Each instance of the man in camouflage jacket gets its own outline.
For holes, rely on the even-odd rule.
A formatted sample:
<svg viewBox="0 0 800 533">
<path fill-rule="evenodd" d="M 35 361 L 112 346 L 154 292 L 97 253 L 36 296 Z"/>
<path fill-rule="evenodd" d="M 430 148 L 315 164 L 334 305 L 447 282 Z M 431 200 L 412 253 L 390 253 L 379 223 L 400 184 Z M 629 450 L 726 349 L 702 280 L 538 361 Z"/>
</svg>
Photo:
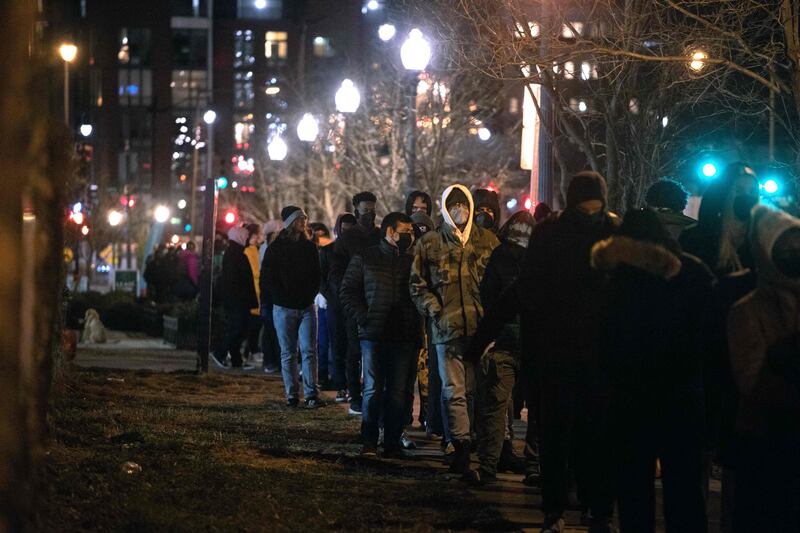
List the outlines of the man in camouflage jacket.
<svg viewBox="0 0 800 533">
<path fill-rule="evenodd" d="M 465 361 L 464 356 L 483 314 L 479 286 L 493 249 L 500 243 L 494 234 L 473 224 L 474 205 L 471 193 L 462 185 L 457 184 L 447 188 L 442 195 L 442 213 L 444 222 L 439 229 L 425 234 L 416 247 L 410 282 L 411 296 L 420 312 L 431 320 L 433 341 L 436 348 L 439 371 L 442 378 L 442 390 L 447 416 L 448 432 L 457 453 L 451 465 L 451 472 L 462 473 L 469 467 L 472 416 L 474 408 L 475 381 L 474 364 Z"/>
</svg>

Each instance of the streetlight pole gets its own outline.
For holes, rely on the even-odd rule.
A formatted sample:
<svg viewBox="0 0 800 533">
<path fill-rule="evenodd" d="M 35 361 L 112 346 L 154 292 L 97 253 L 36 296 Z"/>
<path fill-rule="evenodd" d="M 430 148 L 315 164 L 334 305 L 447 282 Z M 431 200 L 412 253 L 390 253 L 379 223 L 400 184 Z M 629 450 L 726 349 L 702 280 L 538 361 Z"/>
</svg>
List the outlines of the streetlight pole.
<svg viewBox="0 0 800 533">
<path fill-rule="evenodd" d="M 76 45 L 69 43 L 65 43 L 60 46 L 59 51 L 61 57 L 64 63 L 64 120 L 67 127 L 70 127 L 70 101 L 69 64 L 76 59 L 78 49 Z"/>
<path fill-rule="evenodd" d="M 415 181 L 416 139 L 416 97 L 418 73 L 425 70 L 431 58 L 431 50 L 430 46 L 419 29 L 414 28 L 409 32 L 409 36 L 401 48 L 401 60 L 405 69 L 412 73 L 409 80 L 406 95 L 406 134 L 405 143 L 406 185 L 407 193 L 414 189 Z"/>
</svg>

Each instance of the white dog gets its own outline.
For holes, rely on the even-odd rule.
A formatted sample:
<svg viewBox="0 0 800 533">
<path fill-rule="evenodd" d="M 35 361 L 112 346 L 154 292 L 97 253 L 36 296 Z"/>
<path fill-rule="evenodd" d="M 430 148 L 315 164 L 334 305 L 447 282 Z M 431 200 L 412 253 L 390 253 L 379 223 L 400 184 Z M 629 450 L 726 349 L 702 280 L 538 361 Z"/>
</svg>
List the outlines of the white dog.
<svg viewBox="0 0 800 533">
<path fill-rule="evenodd" d="M 100 319 L 98 312 L 94 309 L 88 309 L 85 314 L 83 334 L 81 340 L 82 342 L 101 343 L 105 343 L 107 339 L 105 328 Z"/>
</svg>

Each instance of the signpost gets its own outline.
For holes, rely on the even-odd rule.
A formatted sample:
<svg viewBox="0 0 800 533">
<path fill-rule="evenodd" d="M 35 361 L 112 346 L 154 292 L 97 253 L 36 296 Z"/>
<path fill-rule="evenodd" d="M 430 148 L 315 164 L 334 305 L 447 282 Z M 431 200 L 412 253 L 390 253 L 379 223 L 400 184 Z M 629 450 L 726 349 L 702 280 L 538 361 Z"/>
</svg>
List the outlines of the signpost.
<svg viewBox="0 0 800 533">
<path fill-rule="evenodd" d="M 136 296 L 138 293 L 138 270 L 116 270 L 114 277 L 114 286 L 115 290 L 129 292 Z"/>
</svg>

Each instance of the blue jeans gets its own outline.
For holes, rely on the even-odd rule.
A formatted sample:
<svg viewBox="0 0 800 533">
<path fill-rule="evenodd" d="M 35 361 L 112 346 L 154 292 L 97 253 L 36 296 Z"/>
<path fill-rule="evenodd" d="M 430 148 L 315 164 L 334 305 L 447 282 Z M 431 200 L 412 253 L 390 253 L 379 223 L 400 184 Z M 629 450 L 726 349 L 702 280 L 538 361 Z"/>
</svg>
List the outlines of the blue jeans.
<svg viewBox="0 0 800 533">
<path fill-rule="evenodd" d="M 318 397 L 317 375 L 318 365 L 316 348 L 317 326 L 317 307 L 313 304 L 305 309 L 294 309 L 281 307 L 277 305 L 273 305 L 273 319 L 281 351 L 281 369 L 287 399 L 299 399 L 299 387 L 297 353 L 298 343 L 301 351 L 302 363 L 304 396 L 306 400 Z"/>
<path fill-rule="evenodd" d="M 333 374 L 332 351 L 330 347 L 328 331 L 327 308 L 318 308 L 318 324 L 317 347 L 319 362 L 319 374 L 323 381 L 328 381 Z"/>
<path fill-rule="evenodd" d="M 463 361 L 463 356 L 469 344 L 470 338 L 466 337 L 461 337 L 442 344 L 436 344 L 439 372 L 442 382 L 442 396 L 446 414 L 447 437 L 455 441 L 470 441 L 473 427 L 476 385 L 475 364 Z"/>
<path fill-rule="evenodd" d="M 364 384 L 362 406 L 362 435 L 365 444 L 377 445 L 381 418 L 385 432 L 384 442 L 387 448 L 399 447 L 404 422 L 407 388 L 410 373 L 417 368 L 415 364 L 419 349 L 415 343 L 403 342 L 379 342 L 363 340 L 360 343 L 363 361 Z"/>
</svg>

